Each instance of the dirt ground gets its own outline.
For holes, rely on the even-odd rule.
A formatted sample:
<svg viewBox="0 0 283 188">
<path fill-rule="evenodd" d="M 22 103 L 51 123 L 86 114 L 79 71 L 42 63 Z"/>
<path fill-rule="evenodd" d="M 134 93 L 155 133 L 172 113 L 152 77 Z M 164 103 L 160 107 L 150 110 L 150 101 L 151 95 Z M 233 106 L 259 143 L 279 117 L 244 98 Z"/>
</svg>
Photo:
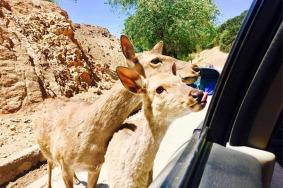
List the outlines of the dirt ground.
<svg viewBox="0 0 283 188">
<path fill-rule="evenodd" d="M 18 152 L 26 148 L 33 146 L 35 142 L 33 131 L 33 125 L 31 115 L 31 113 L 25 112 L 21 112 L 14 114 L 0 115 L 0 161 L 6 158 L 16 152 Z"/>
<path fill-rule="evenodd" d="M 211 65 L 220 72 L 221 72 L 228 56 L 228 54 L 221 51 L 220 50 L 218 46 L 214 47 L 213 48 L 204 50 L 199 53 L 194 54 L 195 58 L 193 59 L 193 63 L 198 65 L 201 67 L 206 67 Z"/>
<path fill-rule="evenodd" d="M 45 176 L 43 175 L 47 174 L 47 164 L 42 164 L 36 167 L 32 170 L 28 172 L 28 173 L 21 176 L 17 178 L 18 179 L 6 185 L 6 188 L 21 188 L 25 187 L 40 177 Z"/>
</svg>

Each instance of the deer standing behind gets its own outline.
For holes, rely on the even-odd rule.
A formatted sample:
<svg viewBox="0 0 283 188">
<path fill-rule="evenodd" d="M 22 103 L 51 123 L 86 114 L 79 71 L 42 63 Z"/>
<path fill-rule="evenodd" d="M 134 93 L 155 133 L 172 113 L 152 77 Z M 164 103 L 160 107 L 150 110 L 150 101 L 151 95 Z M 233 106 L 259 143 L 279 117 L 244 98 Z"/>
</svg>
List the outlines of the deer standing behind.
<svg viewBox="0 0 283 188">
<path fill-rule="evenodd" d="M 65 186 L 68 188 L 73 188 L 73 176 L 75 176 L 75 170 L 88 170 L 88 182 L 87 187 L 91 188 L 95 187 L 105 155 L 108 144 L 115 131 L 119 129 L 125 119 L 140 105 L 142 98 L 141 96 L 133 94 L 127 90 L 118 82 L 111 89 L 92 104 L 81 102 L 65 102 L 58 99 L 46 100 L 41 118 L 36 121 L 36 135 L 39 146 L 48 163 L 48 187 L 51 187 L 52 166 L 55 162 L 60 165 Z M 151 51 L 135 54 L 133 46 L 126 36 L 121 36 L 120 40 L 122 51 L 126 59 L 128 66 L 134 69 L 142 75 L 148 78 L 157 73 L 167 72 L 171 71 L 172 63 L 176 63 L 179 75 L 185 83 L 193 83 L 199 75 L 199 71 L 197 66 L 176 59 L 168 56 L 162 55 L 163 43 L 161 42 L 157 43 Z"/>
<path fill-rule="evenodd" d="M 107 182 L 110 188 L 146 188 L 152 180 L 151 173 L 155 156 L 159 148 L 161 142 L 169 126 L 173 120 L 184 115 L 202 110 L 206 106 L 207 94 L 199 90 L 191 88 L 181 81 L 180 77 L 176 76 L 175 68 L 173 65 L 173 74 L 164 73 L 156 75 L 150 78 L 145 79 L 135 71 L 127 68 L 118 67 L 117 72 L 120 79 L 123 84 L 127 89 L 136 94 L 141 94 L 143 97 L 143 106 L 141 111 L 124 122 L 124 124 L 119 131 L 115 133 L 109 144 L 106 155 L 105 164 L 108 174 Z"/>
</svg>

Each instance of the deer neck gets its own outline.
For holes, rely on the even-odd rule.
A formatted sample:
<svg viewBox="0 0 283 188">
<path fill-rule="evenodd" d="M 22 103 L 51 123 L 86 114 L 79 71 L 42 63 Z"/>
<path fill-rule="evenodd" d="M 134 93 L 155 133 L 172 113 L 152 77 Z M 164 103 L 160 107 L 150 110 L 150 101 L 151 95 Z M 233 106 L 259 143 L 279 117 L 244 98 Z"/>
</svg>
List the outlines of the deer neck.
<svg viewBox="0 0 283 188">
<path fill-rule="evenodd" d="M 146 121 L 147 121 L 147 125 L 145 128 L 145 129 L 150 131 L 150 133 L 154 139 L 155 142 L 158 147 L 165 134 L 171 122 L 168 118 L 165 118 L 158 113 L 154 112 L 154 111 L 152 108 L 152 103 L 150 99 L 147 95 L 144 95 L 143 100 L 143 106 L 142 110 Z"/>
<path fill-rule="evenodd" d="M 133 94 L 124 88 L 120 82 L 117 82 L 110 90 L 101 97 L 91 106 L 92 112 L 90 113 L 89 124 L 91 132 L 95 134 L 98 132 L 103 133 L 104 138 L 110 139 L 116 130 L 121 126 L 124 121 L 138 106 L 142 102 L 142 97 L 138 95 Z"/>
<path fill-rule="evenodd" d="M 153 111 L 150 98 L 146 95 L 144 95 L 143 98 L 142 116 L 137 120 L 137 128 L 141 132 L 137 133 L 139 142 L 136 142 L 141 145 L 136 145 L 136 154 L 139 159 L 138 161 L 140 161 L 142 165 L 142 167 L 138 168 L 140 174 L 145 173 L 147 173 L 152 169 L 153 165 L 154 159 L 159 148 L 161 142 L 167 130 L 167 128 L 170 122 L 167 122 L 164 118 L 160 118 L 156 116 L 154 116 L 154 111 Z M 144 155 L 139 155 L 142 153 Z"/>
</svg>

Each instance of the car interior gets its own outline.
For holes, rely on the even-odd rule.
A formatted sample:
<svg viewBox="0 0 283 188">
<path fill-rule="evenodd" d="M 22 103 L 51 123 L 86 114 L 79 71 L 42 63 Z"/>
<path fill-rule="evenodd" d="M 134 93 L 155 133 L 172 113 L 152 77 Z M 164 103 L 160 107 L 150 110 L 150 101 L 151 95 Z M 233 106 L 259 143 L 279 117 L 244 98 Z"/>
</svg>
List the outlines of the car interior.
<svg viewBox="0 0 283 188">
<path fill-rule="evenodd" d="M 151 187 L 246 187 L 252 188 L 267 187 L 275 188 L 282 187 L 283 180 L 283 72 L 282 43 L 283 39 L 282 0 L 275 0 L 271 3 L 266 0 L 255 0 L 252 5 L 244 21 L 221 74 L 205 119 L 200 129 L 196 129 L 194 134 L 190 141 L 178 155 L 171 161 L 150 186 Z"/>
</svg>

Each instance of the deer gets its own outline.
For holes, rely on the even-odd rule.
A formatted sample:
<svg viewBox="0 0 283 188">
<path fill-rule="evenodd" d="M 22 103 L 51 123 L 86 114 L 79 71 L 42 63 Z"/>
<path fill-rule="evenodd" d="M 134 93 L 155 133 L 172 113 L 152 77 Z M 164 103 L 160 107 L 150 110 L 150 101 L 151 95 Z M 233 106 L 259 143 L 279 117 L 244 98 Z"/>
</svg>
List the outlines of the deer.
<svg viewBox="0 0 283 188">
<path fill-rule="evenodd" d="M 179 117 L 202 110 L 205 106 L 207 102 L 207 93 L 193 88 L 186 85 L 178 75 L 177 77 L 175 63 L 172 68 L 172 73 L 160 73 L 146 79 L 136 71 L 125 67 L 118 67 L 117 70 L 118 75 L 125 88 L 137 95 L 142 95 L 143 99 L 143 103 L 142 110 L 125 121 L 123 125 L 113 136 L 109 144 L 105 158 L 105 164 L 108 174 L 107 182 L 109 187 L 114 188 L 146 188 L 152 181 L 152 174 L 153 162 L 163 137 L 172 121 Z"/>
<path fill-rule="evenodd" d="M 124 88 L 120 82 L 116 82 L 114 86 L 93 103 L 89 103 L 76 101 L 63 101 L 59 99 L 47 99 L 42 107 L 43 111 L 40 119 L 36 120 L 35 133 L 37 142 L 42 153 L 47 160 L 48 172 L 48 187 L 51 188 L 52 169 L 54 164 L 58 164 L 61 168 L 64 183 L 67 188 L 72 188 L 75 176 L 75 171 L 80 170 L 86 170 L 88 173 L 87 187 L 91 188 L 95 187 L 97 182 L 108 144 L 115 131 L 119 129 L 125 119 L 140 106 L 142 99 L 140 95 L 135 95 Z M 135 70 L 145 77 L 149 78 L 157 73 L 167 72 L 171 71 L 172 64 L 176 63 L 176 68 L 179 72 L 179 76 L 183 82 L 189 84 L 194 82 L 199 76 L 199 68 L 196 66 L 169 56 L 162 55 L 163 45 L 162 41 L 158 42 L 150 51 L 146 51 L 136 54 L 133 46 L 129 39 L 123 34 L 120 38 L 121 48 L 126 60 L 128 67 Z"/>
</svg>

